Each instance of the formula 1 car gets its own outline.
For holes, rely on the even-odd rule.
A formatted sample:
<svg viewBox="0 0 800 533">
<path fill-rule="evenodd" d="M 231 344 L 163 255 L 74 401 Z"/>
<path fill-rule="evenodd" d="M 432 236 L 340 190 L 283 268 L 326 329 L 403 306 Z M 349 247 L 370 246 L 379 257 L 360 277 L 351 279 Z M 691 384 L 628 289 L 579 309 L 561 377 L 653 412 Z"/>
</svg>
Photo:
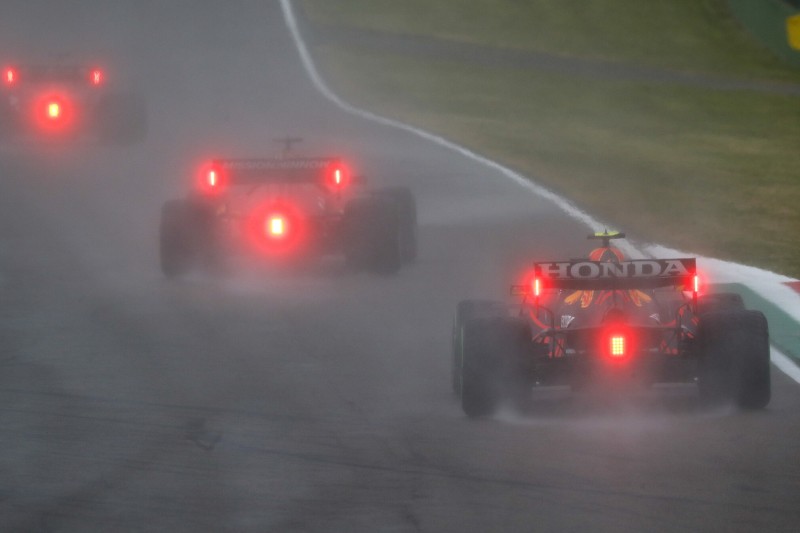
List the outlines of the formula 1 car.
<svg viewBox="0 0 800 533">
<path fill-rule="evenodd" d="M 51 65 L 24 65 L 3 67 L 0 85 L 0 142 L 24 140 L 43 141 L 73 141 L 77 139 L 91 139 L 101 142 L 126 144 L 142 141 L 146 133 L 146 114 L 143 100 L 135 94 L 113 90 L 104 70 L 94 67 L 55 64 Z"/>
<path fill-rule="evenodd" d="M 768 327 L 763 313 L 746 309 L 740 295 L 733 293 L 700 294 L 695 258 L 626 260 L 621 251 L 609 244 L 612 239 L 624 238 L 624 233 L 604 232 L 588 236 L 603 242 L 586 260 L 536 262 L 525 283 L 511 286 L 511 294 L 522 298 L 517 305 L 499 301 L 467 300 L 457 303 L 452 338 L 452 385 L 467 416 L 474 417 L 493 414 L 501 401 L 527 402 L 533 386 L 566 385 L 576 389 L 619 382 L 649 384 L 664 382 L 698 383 L 700 398 L 712 402 L 731 402 L 743 409 L 761 409 L 769 403 L 771 391 Z"/>
<path fill-rule="evenodd" d="M 289 149 L 299 138 L 278 139 L 287 146 L 282 156 L 256 159 L 215 159 L 202 168 L 195 187 L 185 198 L 167 201 L 162 208 L 160 228 L 160 264 L 165 277 L 172 278 L 197 270 L 213 273 L 229 271 L 228 258 L 239 256 L 260 256 L 285 264 L 329 254 L 342 254 L 351 268 L 386 274 L 398 272 L 402 265 L 415 261 L 417 251 L 417 213 L 415 199 L 409 188 L 399 187 L 365 190 L 363 177 L 353 175 L 344 161 L 335 157 L 305 157 L 293 155 Z"/>
</svg>

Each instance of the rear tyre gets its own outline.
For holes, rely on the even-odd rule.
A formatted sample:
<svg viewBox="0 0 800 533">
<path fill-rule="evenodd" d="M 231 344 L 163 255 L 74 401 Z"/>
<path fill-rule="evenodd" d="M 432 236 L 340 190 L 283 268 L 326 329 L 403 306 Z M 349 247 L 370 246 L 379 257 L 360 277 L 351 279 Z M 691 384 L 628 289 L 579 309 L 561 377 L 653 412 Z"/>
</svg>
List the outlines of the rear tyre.
<svg viewBox="0 0 800 533">
<path fill-rule="evenodd" d="M 410 189 L 406 187 L 393 187 L 380 190 L 378 194 L 389 198 L 395 203 L 400 229 L 400 246 L 402 259 L 404 263 L 413 263 L 417 257 L 417 209 L 415 199 Z"/>
<path fill-rule="evenodd" d="M 463 345 L 463 330 L 464 326 L 469 320 L 479 317 L 487 317 L 497 310 L 499 303 L 488 300 L 465 300 L 459 302 L 457 305 L 453 323 L 451 346 L 451 358 L 452 362 L 451 367 L 451 379 L 453 392 L 459 397 L 461 393 L 461 380 Z"/>
<path fill-rule="evenodd" d="M 770 356 L 767 320 L 761 312 L 750 310 L 715 311 L 701 316 L 700 333 L 701 358 L 699 364 L 698 386 L 702 398 L 710 403 L 730 402 L 742 409 L 752 410 L 767 407 L 771 397 Z"/>
<path fill-rule="evenodd" d="M 698 301 L 698 314 L 702 315 L 705 314 L 718 311 L 739 311 L 745 309 L 745 304 L 740 294 L 727 292 L 715 293 L 703 295 Z"/>
<path fill-rule="evenodd" d="M 4 103 L 0 103 L 0 142 L 5 142 L 11 139 L 16 129 L 16 118 L 14 113 Z"/>
<path fill-rule="evenodd" d="M 161 270 L 166 277 L 170 279 L 182 276 L 193 270 L 200 269 L 216 274 L 222 270 L 221 252 L 217 244 L 213 206 L 188 200 L 172 200 L 166 202 L 162 208 L 159 232 L 159 254 Z"/>
<path fill-rule="evenodd" d="M 462 409 L 467 416 L 472 418 L 490 415 L 496 411 L 499 397 L 497 378 L 498 370 L 498 361 L 492 344 L 491 333 L 488 322 L 476 319 L 467 322 L 463 329 L 463 351 L 461 377 L 461 403 Z"/>
<path fill-rule="evenodd" d="M 170 280 L 185 274 L 191 269 L 193 261 L 193 252 L 188 232 L 187 209 L 183 200 L 172 200 L 167 202 L 162 206 L 159 233 L 159 256 L 162 273 Z"/>
<path fill-rule="evenodd" d="M 344 222 L 345 253 L 348 264 L 354 268 L 382 274 L 394 274 L 399 270 L 403 262 L 403 253 L 399 212 L 396 204 L 391 198 L 383 196 L 374 196 L 355 200 L 349 203 L 345 209 Z"/>
<path fill-rule="evenodd" d="M 493 415 L 502 400 L 509 399 L 518 404 L 524 400 L 529 390 L 527 381 L 521 371 L 525 343 L 530 340 L 530 330 L 525 322 L 505 317 L 477 318 L 467 321 L 463 328 L 463 346 L 461 392 L 461 403 L 464 413 L 471 418 Z"/>
</svg>

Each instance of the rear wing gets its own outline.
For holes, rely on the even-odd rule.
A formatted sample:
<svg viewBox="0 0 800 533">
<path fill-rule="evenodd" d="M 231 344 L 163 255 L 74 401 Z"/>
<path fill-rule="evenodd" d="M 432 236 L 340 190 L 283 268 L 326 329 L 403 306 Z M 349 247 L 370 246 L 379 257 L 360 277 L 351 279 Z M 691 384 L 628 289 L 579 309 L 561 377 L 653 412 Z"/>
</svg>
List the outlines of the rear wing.
<svg viewBox="0 0 800 533">
<path fill-rule="evenodd" d="M 212 161 L 208 174 L 209 180 L 214 172 L 214 179 L 227 186 L 246 185 L 256 185 L 272 183 L 291 183 L 295 184 L 306 183 L 324 185 L 328 184 L 342 185 L 347 178 L 345 170 L 340 159 L 328 157 L 289 157 L 278 158 L 244 159 L 219 159 Z"/>
<path fill-rule="evenodd" d="M 696 272 L 696 260 L 692 258 L 680 258 L 678 259 L 651 259 L 623 261 L 618 263 L 590 261 L 540 262 L 534 263 L 533 278 L 529 284 L 512 286 L 511 293 L 517 295 L 530 295 L 537 296 L 545 289 L 607 290 L 650 289 L 669 286 L 684 286 L 688 290 L 697 291 L 698 283 Z"/>
<path fill-rule="evenodd" d="M 55 64 L 57 65 L 32 65 L 4 66 L 3 71 L 3 85 L 10 87 L 31 83 L 64 83 L 94 85 L 101 85 L 105 80 L 105 73 L 99 68 L 95 67 Z"/>
</svg>

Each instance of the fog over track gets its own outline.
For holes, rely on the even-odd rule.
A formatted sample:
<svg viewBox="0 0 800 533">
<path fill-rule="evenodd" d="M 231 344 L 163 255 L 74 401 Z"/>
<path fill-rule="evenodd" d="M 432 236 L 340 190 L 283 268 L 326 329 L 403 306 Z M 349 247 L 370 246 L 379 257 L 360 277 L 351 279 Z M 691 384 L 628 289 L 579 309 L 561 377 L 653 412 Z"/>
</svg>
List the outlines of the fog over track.
<svg viewBox="0 0 800 533">
<path fill-rule="evenodd" d="M 745 414 L 700 409 L 692 387 L 662 387 L 630 395 L 571 398 L 562 391 L 537 391 L 529 412 L 479 421 L 466 420 L 449 389 L 449 340 L 452 311 L 459 298 L 500 296 L 532 256 L 577 257 L 587 252 L 586 226 L 495 170 L 405 132 L 345 113 L 318 92 L 305 73 L 278 2 L 62 2 L 7 0 L 0 5 L 0 60 L 86 55 L 143 92 L 148 102 L 150 134 L 145 144 L 122 148 L 81 143 L 69 146 L 5 145 L 0 152 L 0 531 L 214 530 L 303 531 L 754 530 L 793 531 L 799 521 L 800 389 L 780 372 L 773 372 L 773 400 L 766 412 Z M 199 277 L 171 284 L 157 269 L 157 231 L 160 203 L 183 192 L 196 165 L 211 156 L 255 156 L 274 153 L 273 137 L 303 135 L 306 153 L 341 153 L 374 184 L 408 184 L 417 196 L 421 221 L 419 262 L 393 278 L 349 273 L 334 261 L 295 275 L 253 267 L 224 282 Z"/>
</svg>

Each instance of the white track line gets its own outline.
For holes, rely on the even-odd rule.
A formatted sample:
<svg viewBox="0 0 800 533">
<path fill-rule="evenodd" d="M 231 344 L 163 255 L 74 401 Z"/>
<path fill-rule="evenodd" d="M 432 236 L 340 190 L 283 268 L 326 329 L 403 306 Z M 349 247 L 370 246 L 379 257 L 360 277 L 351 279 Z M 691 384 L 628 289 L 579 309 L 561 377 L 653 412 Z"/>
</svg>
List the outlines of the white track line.
<svg viewBox="0 0 800 533">
<path fill-rule="evenodd" d="M 344 101 L 327 86 L 320 75 L 300 34 L 292 6 L 291 0 L 280 0 L 286 24 L 292 36 L 303 65 L 312 82 L 322 95 L 344 111 L 380 124 L 406 131 L 471 159 L 499 172 L 530 191 L 552 202 L 573 218 L 583 223 L 592 231 L 600 231 L 608 227 L 572 203 L 497 162 L 488 159 L 444 138 L 395 120 L 387 118 L 353 106 Z M 776 366 L 800 384 L 800 369 L 785 355 L 773 349 L 773 361 Z M 625 252 L 632 256 L 643 256 L 642 251 L 627 243 L 622 243 Z M 732 267 L 741 267 L 741 265 L 731 264 Z"/>
<path fill-rule="evenodd" d="M 603 224 L 565 199 L 558 196 L 552 192 L 504 166 L 477 154 L 444 138 L 395 120 L 380 116 L 353 106 L 345 102 L 329 89 L 319 74 L 310 56 L 308 49 L 299 32 L 290 0 L 281 0 L 284 15 L 287 26 L 294 40 L 303 65 L 315 87 L 327 98 L 341 109 L 347 112 L 377 123 L 409 132 L 431 142 L 452 150 L 459 154 L 467 157 L 503 174 L 522 186 L 540 196 L 553 202 L 572 217 L 584 223 L 593 231 L 600 231 L 608 226 Z"/>
<path fill-rule="evenodd" d="M 773 346 L 771 349 L 771 362 L 779 369 L 796 382 L 800 383 L 800 367 L 790 358 Z"/>
</svg>

